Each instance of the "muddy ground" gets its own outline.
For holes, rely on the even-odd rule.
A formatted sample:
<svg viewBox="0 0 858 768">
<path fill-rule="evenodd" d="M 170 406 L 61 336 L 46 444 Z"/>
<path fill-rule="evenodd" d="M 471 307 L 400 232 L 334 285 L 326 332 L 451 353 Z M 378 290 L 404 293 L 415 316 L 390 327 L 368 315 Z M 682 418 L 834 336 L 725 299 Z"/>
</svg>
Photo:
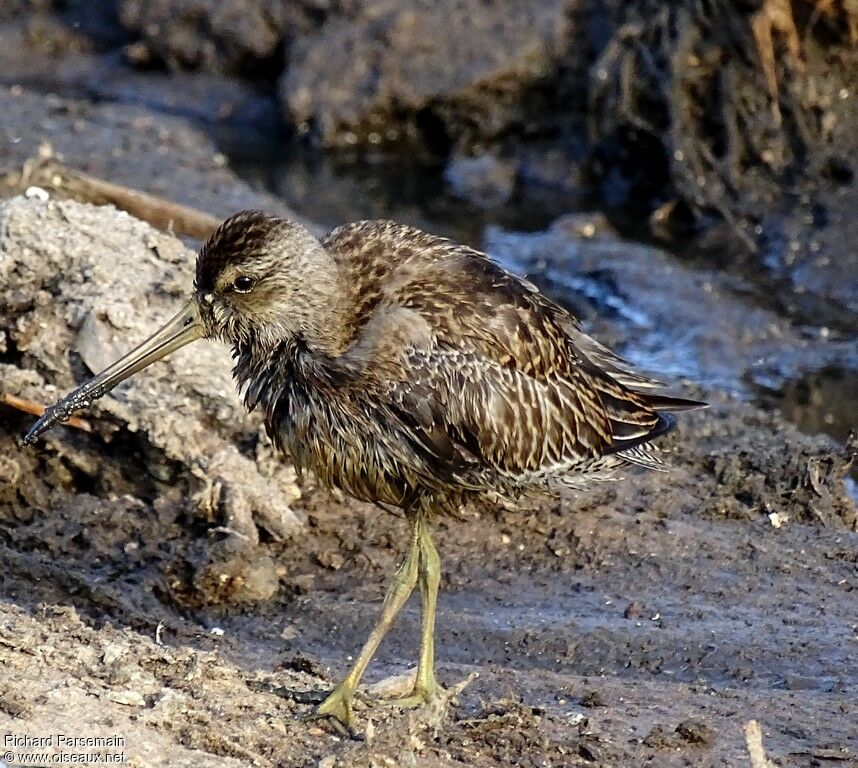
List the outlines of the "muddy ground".
<svg viewBox="0 0 858 768">
<path fill-rule="evenodd" d="M 857 187 L 841 181 L 821 187 L 817 197 L 825 216 L 770 216 L 765 269 L 623 242 L 600 216 L 568 216 L 527 235 L 510 225 L 467 229 L 468 237 L 569 305 L 599 339 L 713 407 L 681 417 L 678 431 L 661 442 L 673 468 L 478 517 L 472 510 L 434 522 L 444 570 L 437 637 L 440 678 L 448 686 L 478 674 L 447 710 L 403 713 L 371 704 L 358 708 L 361 741 L 344 739 L 320 723 L 306 723 L 314 693 L 333 685 L 373 624 L 387 578 L 401 553 L 404 520 L 317 488 L 273 454 L 254 417 L 245 415 L 230 384 L 227 349 L 202 345 L 124 386 L 85 417 L 92 431 L 59 428 L 33 449 L 20 444 L 31 417 L 0 406 L 0 734 L 122 736 L 127 764 L 138 766 L 604 766 L 749 766 L 742 725 L 758 719 L 769 758 L 781 768 L 858 765 L 858 624 L 858 513 L 845 436 L 855 426 Z M 17 168 L 46 142 L 74 167 L 221 215 L 252 206 L 292 215 L 281 199 L 239 180 L 214 139 L 276 132 L 271 102 L 245 83 L 183 73 L 148 77 L 119 67 L 41 17 L 0 29 L 2 170 Z M 7 186 L 0 204 L 0 393 L 49 401 L 166 318 L 189 283 L 193 254 L 180 242 L 112 209 L 20 196 Z M 307 217 L 329 225 L 359 214 L 390 214 L 456 235 L 450 208 L 436 213 L 335 181 L 288 195 Z M 368 672 L 369 699 L 390 694 L 417 659 L 419 604 L 410 603 Z M 781 395 L 806 388 L 794 397 L 801 414 L 777 412 Z M 840 122 L 839 147 L 849 155 L 854 138 Z M 826 370 L 839 376 L 836 387 L 822 386 Z M 331 23 L 314 40 L 325 40 L 338 29 Z M 852 94 L 838 108 L 855 115 Z"/>
<path fill-rule="evenodd" d="M 360 709 L 361 743 L 300 719 L 313 710 L 306 693 L 330 686 L 371 626 L 386 578 L 399 554 L 403 520 L 300 483 L 273 462 L 254 419 L 244 418 L 228 384 L 228 354 L 213 347 L 132 382 L 89 417 L 92 433 L 61 428 L 37 448 L 21 448 L 20 438 L 30 419 L 7 407 L 2 422 L 3 671 L 0 716 L 5 731 L 29 735 L 57 732 L 123 736 L 135 765 L 553 765 L 742 765 L 747 757 L 740 727 L 751 717 L 763 723 L 768 752 L 783 766 L 838 765 L 856 759 L 855 597 L 856 508 L 843 483 L 848 459 L 828 437 L 807 437 L 779 419 L 711 389 L 712 410 L 683 418 L 678 432 L 663 442 L 674 468 L 666 475 L 645 473 L 540 505 L 435 521 L 445 572 L 439 614 L 438 651 L 442 681 L 450 685 L 479 674 L 445 713 L 404 713 L 375 706 Z M 177 241 L 111 209 L 17 198 L 0 209 L 5 321 L 4 392 L 42 398 L 43 381 L 64 390 L 99 361 L 91 359 L 93 335 L 112 348 L 142 334 L 177 301 L 193 257 Z M 409 671 L 417 647 L 418 607 L 410 604 L 370 671 L 370 684 Z M 284 474 L 281 488 L 299 527 L 276 527 L 263 499 L 235 531 L 243 506 L 235 493 Z M 239 447 L 231 473 L 210 459 L 229 442 Z M 756 333 L 772 333 L 763 323 L 732 342 L 753 357 Z M 234 484 L 243 461 L 260 468 Z M 691 347 L 705 354 L 708 345 L 692 334 Z M 56 272 L 82 277 L 57 282 Z"/>
</svg>

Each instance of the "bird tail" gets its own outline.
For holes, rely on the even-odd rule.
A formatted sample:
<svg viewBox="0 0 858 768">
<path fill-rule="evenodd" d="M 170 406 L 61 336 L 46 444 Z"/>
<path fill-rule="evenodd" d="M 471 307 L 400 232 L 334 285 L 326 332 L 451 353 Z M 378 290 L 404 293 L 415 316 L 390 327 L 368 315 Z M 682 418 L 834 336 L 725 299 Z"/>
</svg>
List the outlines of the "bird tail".
<svg viewBox="0 0 858 768">
<path fill-rule="evenodd" d="M 703 401 L 667 395 L 656 394 L 649 392 L 639 392 L 638 394 L 643 395 L 646 401 L 646 405 L 656 412 L 671 411 L 683 411 L 707 408 L 709 404 Z"/>
<path fill-rule="evenodd" d="M 653 448 L 649 443 L 653 440 L 675 429 L 677 421 L 672 412 L 691 410 L 708 407 L 706 402 L 666 395 L 638 391 L 634 392 L 635 406 L 630 403 L 623 403 L 629 410 L 609 409 L 614 436 L 614 441 L 606 453 L 617 453 L 633 463 L 656 468 L 663 467 L 663 462 L 656 456 L 651 455 Z"/>
</svg>

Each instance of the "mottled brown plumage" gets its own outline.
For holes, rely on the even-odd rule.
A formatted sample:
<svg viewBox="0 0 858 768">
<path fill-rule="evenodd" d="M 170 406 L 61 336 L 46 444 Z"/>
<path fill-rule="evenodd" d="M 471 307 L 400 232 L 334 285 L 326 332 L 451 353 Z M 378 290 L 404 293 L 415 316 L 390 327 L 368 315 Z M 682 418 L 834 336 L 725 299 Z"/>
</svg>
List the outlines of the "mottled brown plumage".
<svg viewBox="0 0 858 768">
<path fill-rule="evenodd" d="M 429 513 L 487 493 L 511 495 L 610 478 L 622 465 L 662 466 L 649 442 L 674 426 L 669 412 L 701 404 L 658 394 L 659 383 L 642 375 L 581 331 L 578 321 L 526 281 L 502 269 L 481 252 L 388 220 L 361 222 L 340 227 L 319 241 L 297 224 L 246 211 L 225 221 L 199 252 L 193 296 L 188 308 L 154 337 L 54 408 L 27 436 L 31 440 L 51 424 L 172 349 L 201 336 L 218 337 L 232 345 L 236 362 L 234 371 L 249 409 L 261 408 L 270 437 L 298 466 L 359 499 L 402 507 L 412 523 L 411 547 L 384 603 L 382 618 L 350 673 L 318 710 L 350 725 L 352 696 L 367 662 L 412 588 L 419 582 L 424 602 L 423 642 L 413 703 L 438 693 L 433 666 L 433 633 L 439 562 L 426 524 Z"/>
<path fill-rule="evenodd" d="M 604 478 L 623 464 L 661 464 L 646 442 L 668 430 L 674 421 L 663 412 L 694 404 L 654 393 L 657 383 L 638 374 L 582 332 L 576 320 L 526 281 L 503 270 L 478 251 L 394 222 L 372 221 L 341 226 L 321 242 L 343 280 L 335 300 L 348 330 L 346 346 L 337 357 L 317 352 L 299 335 L 271 343 L 250 332 L 237 345 L 236 377 L 245 388 L 248 408 L 263 407 L 271 437 L 303 467 L 358 498 L 401 505 L 416 495 L 492 491 L 511 493 L 560 485 L 578 485 L 592 477 Z M 198 263 L 198 285 L 208 285 L 225 260 L 254 259 L 241 239 L 242 254 L 227 255 L 235 240 L 235 230 L 260 231 L 257 214 L 228 221 L 208 243 Z M 314 290 L 310 273 L 305 290 Z M 263 237 L 256 247 L 268 248 Z"/>
</svg>

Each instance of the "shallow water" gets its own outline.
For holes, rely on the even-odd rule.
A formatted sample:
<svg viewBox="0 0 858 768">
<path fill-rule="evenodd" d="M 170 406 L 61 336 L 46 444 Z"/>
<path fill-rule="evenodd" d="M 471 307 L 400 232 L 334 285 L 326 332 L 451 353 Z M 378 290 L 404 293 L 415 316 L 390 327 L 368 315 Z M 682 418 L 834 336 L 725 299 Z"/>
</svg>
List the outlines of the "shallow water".
<svg viewBox="0 0 858 768">
<path fill-rule="evenodd" d="M 377 218 L 387 218 L 420 227 L 473 246 L 481 246 L 486 227 L 496 225 L 511 230 L 530 232 L 544 229 L 558 216 L 569 211 L 568 197 L 549 190 L 518 193 L 506 204 L 484 209 L 449 193 L 442 177 L 443 165 L 406 156 L 379 156 L 361 161 L 331 157 L 307 150 L 291 149 L 276 145 L 221 143 L 234 171 L 251 183 L 282 198 L 296 212 L 326 228 L 331 228 L 348 221 Z"/>
</svg>

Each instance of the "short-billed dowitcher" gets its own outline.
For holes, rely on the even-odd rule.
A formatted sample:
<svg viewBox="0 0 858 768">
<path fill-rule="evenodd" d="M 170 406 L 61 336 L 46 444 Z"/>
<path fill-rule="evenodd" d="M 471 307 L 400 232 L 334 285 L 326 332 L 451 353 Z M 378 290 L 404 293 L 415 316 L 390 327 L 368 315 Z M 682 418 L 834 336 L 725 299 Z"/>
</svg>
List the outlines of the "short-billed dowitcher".
<svg viewBox="0 0 858 768">
<path fill-rule="evenodd" d="M 401 703 L 420 703 L 440 692 L 434 670 L 434 621 L 440 575 L 439 558 L 429 530 L 430 515 L 474 497 L 493 493 L 513 496 L 532 490 L 579 486 L 612 476 L 623 465 L 662 466 L 650 442 L 675 424 L 669 412 L 703 404 L 658 393 L 661 384 L 641 374 L 583 332 L 577 320 L 527 282 L 497 266 L 483 253 L 409 227 L 381 220 L 344 225 L 320 240 L 300 225 L 256 212 L 242 212 L 225 221 L 204 245 L 198 256 L 194 289 L 186 307 L 153 336 L 46 412 L 26 437 L 27 442 L 155 361 L 199 337 L 219 338 L 231 345 L 236 362 L 234 372 L 248 409 L 261 408 L 270 437 L 296 464 L 359 499 L 403 508 L 411 528 L 407 552 L 386 593 L 380 618 L 350 671 L 317 710 L 351 727 L 353 697 L 365 669 L 400 608 L 418 584 L 423 602 L 422 641 L 413 693 Z"/>
</svg>

